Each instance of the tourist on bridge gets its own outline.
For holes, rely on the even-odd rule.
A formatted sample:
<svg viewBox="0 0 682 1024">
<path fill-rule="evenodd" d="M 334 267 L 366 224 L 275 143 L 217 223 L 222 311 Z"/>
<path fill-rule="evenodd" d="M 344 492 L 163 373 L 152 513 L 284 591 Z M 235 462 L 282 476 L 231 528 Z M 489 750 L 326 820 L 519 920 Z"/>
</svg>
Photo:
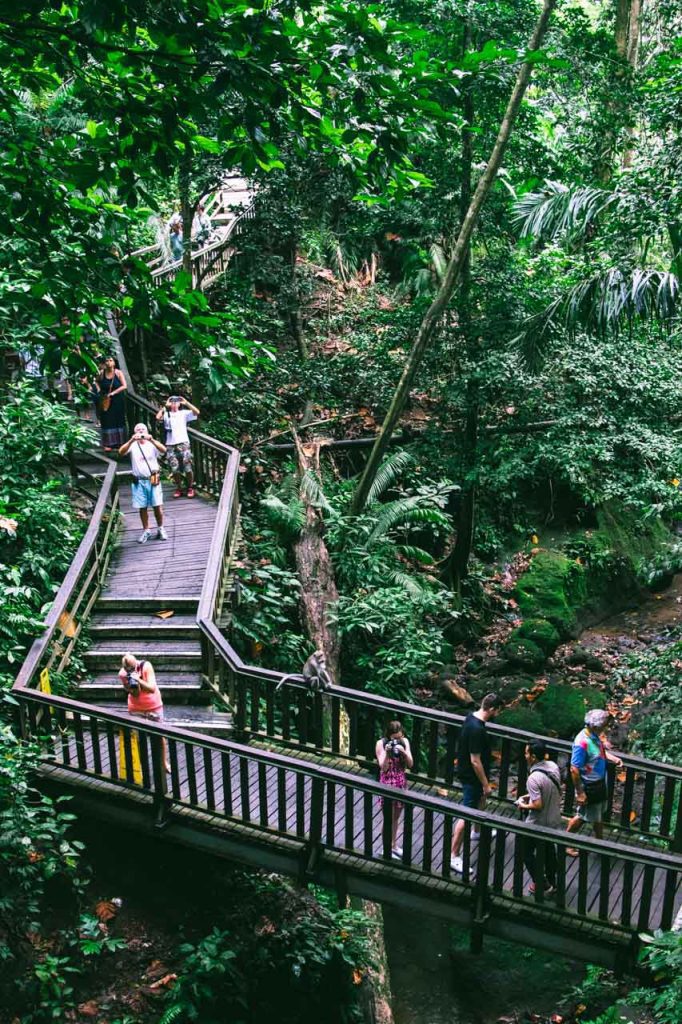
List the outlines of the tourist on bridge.
<svg viewBox="0 0 682 1024">
<path fill-rule="evenodd" d="M 459 737 L 457 765 L 457 774 L 463 789 L 462 802 L 464 806 L 481 810 L 485 809 L 487 797 L 492 793 L 490 783 L 491 751 L 485 723 L 495 718 L 504 705 L 497 694 L 489 693 L 484 697 L 479 709 L 467 715 Z M 463 860 L 460 853 L 464 837 L 465 823 L 464 819 L 458 819 L 454 827 L 451 852 L 451 869 L 460 874 L 463 870 Z M 473 828 L 472 839 L 478 839 L 478 828 Z"/>
<path fill-rule="evenodd" d="M 207 242 L 210 236 L 212 229 L 211 221 L 205 210 L 204 204 L 200 201 L 197 205 L 192 224 L 192 237 L 197 244 L 201 245 Z"/>
<path fill-rule="evenodd" d="M 128 652 L 122 657 L 122 666 L 118 674 L 127 695 L 128 713 L 134 716 L 156 722 L 163 722 L 163 704 L 161 694 L 155 678 L 155 673 L 152 663 L 147 660 L 138 660 L 133 654 Z M 167 759 L 167 750 L 165 740 L 162 740 L 162 747 L 165 772 L 170 772 L 170 766 Z"/>
<path fill-rule="evenodd" d="M 152 507 L 157 526 L 156 539 L 165 541 L 169 538 L 163 525 L 163 498 L 158 457 L 158 453 L 164 454 L 166 450 L 164 445 L 151 436 L 146 425 L 142 423 L 137 423 L 131 438 L 121 446 L 118 453 L 122 456 L 130 453 L 133 477 L 132 492 L 132 508 L 138 509 L 143 531 L 137 542 L 144 544 L 151 538 L 148 510 Z"/>
<path fill-rule="evenodd" d="M 123 372 L 117 368 L 113 356 L 107 356 L 102 359 L 100 372 L 94 383 L 94 390 L 96 397 L 97 413 L 101 428 L 101 443 L 104 451 L 113 451 L 125 442 L 127 434 L 125 411 L 125 393 L 127 389 L 127 383 Z"/>
<path fill-rule="evenodd" d="M 601 734 L 606 727 L 610 717 L 607 711 L 600 709 L 594 709 L 587 712 L 585 718 L 585 727 L 576 737 L 573 744 L 570 769 L 575 792 L 577 807 L 577 814 L 569 820 L 567 828 L 569 833 L 580 829 L 584 821 L 592 824 L 595 836 L 599 839 L 603 838 L 603 819 L 608 799 L 607 776 L 607 761 L 612 761 L 618 767 L 622 767 L 622 761 L 608 750 Z M 571 856 L 578 856 L 578 850 L 570 848 L 566 852 Z"/>
<path fill-rule="evenodd" d="M 163 420 L 166 436 L 166 456 L 176 487 L 174 498 L 183 497 L 183 474 L 185 478 L 188 498 L 194 498 L 192 453 L 186 426 L 200 415 L 200 410 L 183 397 L 174 395 L 169 397 L 164 407 L 159 410 L 156 416 L 157 421 Z"/>
<path fill-rule="evenodd" d="M 525 758 L 529 771 L 527 782 L 527 793 L 517 799 L 517 805 L 520 809 L 528 812 L 525 822 L 550 828 L 560 828 L 562 823 L 561 814 L 562 797 L 560 769 L 554 761 L 550 760 L 548 751 L 543 741 L 535 740 L 525 745 Z M 524 862 L 532 880 L 529 890 L 532 894 L 541 883 L 547 896 L 554 892 L 556 885 L 557 854 L 555 844 L 545 842 L 544 851 L 544 877 L 539 879 L 536 870 L 536 854 L 538 843 L 524 836 Z"/>
<path fill-rule="evenodd" d="M 180 212 L 175 210 L 168 221 L 169 241 L 173 260 L 178 261 L 182 259 L 184 251 L 183 234 L 183 224 Z"/>
<path fill-rule="evenodd" d="M 375 752 L 380 771 L 380 782 L 387 786 L 402 790 L 407 789 L 406 770 L 412 768 L 413 760 L 409 740 L 405 737 L 401 722 L 394 719 L 388 723 L 384 736 L 377 741 Z M 391 840 L 392 854 L 395 859 L 403 858 L 403 849 L 397 845 L 397 836 L 403 805 L 400 801 L 394 801 Z"/>
</svg>

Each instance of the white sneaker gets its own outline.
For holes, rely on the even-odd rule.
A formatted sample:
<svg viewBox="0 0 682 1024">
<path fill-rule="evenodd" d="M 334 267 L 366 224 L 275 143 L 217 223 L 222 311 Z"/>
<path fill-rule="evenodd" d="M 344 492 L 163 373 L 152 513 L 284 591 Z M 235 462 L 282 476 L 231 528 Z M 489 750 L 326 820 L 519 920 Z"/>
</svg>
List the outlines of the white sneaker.
<svg viewBox="0 0 682 1024">
<path fill-rule="evenodd" d="M 463 860 L 461 856 L 452 856 L 450 863 L 451 870 L 462 875 L 463 871 Z"/>
<path fill-rule="evenodd" d="M 479 841 L 480 837 L 480 832 L 476 832 L 472 831 L 471 836 L 471 842 L 475 842 Z M 497 836 L 497 829 L 492 829 L 490 833 L 491 840 Z"/>
<path fill-rule="evenodd" d="M 163 526 L 158 528 L 156 538 L 158 540 L 167 540 L 168 538 L 167 532 Z"/>
<path fill-rule="evenodd" d="M 146 529 L 142 533 L 138 539 L 138 543 L 142 544 L 146 544 L 149 540 L 151 536 L 151 531 Z"/>
<path fill-rule="evenodd" d="M 403 855 L 403 850 L 400 846 L 395 846 L 392 850 L 392 855 L 394 859 L 402 859 Z"/>
</svg>

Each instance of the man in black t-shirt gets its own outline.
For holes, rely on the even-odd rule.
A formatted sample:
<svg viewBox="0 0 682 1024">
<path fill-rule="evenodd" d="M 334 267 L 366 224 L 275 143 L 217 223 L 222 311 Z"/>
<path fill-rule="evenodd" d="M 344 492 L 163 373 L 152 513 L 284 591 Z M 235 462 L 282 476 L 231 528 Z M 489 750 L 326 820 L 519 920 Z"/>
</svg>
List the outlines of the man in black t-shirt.
<svg viewBox="0 0 682 1024">
<path fill-rule="evenodd" d="M 502 708 L 502 702 L 496 694 L 490 693 L 484 697 L 480 709 L 467 715 L 459 737 L 457 774 L 463 788 L 462 803 L 466 806 L 484 810 L 487 795 L 491 792 L 489 781 L 491 758 L 491 752 L 485 723 L 494 718 Z M 451 867 L 454 872 L 462 873 L 463 863 L 460 854 L 464 833 L 465 821 L 461 819 L 456 822 L 453 833 L 451 856 Z"/>
</svg>

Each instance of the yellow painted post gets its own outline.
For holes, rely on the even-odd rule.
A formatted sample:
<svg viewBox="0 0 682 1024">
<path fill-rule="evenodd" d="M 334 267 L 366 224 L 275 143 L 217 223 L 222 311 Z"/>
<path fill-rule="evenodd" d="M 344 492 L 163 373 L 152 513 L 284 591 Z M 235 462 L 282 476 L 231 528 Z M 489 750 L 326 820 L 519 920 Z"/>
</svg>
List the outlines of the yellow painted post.
<svg viewBox="0 0 682 1024">
<path fill-rule="evenodd" d="M 141 762 L 139 750 L 139 741 L 137 731 L 130 730 L 130 741 L 133 781 L 136 785 L 141 785 L 143 780 Z M 120 779 L 128 779 L 128 767 L 125 753 L 125 737 L 122 730 L 119 734 L 119 770 L 118 774 Z"/>
</svg>

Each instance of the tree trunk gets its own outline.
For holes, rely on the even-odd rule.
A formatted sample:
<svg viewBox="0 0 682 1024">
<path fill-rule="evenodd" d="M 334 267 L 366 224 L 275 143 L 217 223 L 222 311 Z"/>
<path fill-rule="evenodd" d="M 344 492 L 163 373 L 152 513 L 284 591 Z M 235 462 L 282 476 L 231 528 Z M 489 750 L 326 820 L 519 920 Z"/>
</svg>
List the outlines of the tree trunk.
<svg viewBox="0 0 682 1024">
<path fill-rule="evenodd" d="M 191 197 L 191 179 L 192 153 L 187 141 L 180 165 L 178 182 L 183 232 L 183 253 L 182 264 L 183 270 L 191 275 L 192 271 L 191 260 L 192 255 L 191 246 L 191 234 L 194 209 Z"/>
<path fill-rule="evenodd" d="M 389 439 L 399 420 L 407 400 L 412 383 L 425 351 L 434 336 L 439 320 L 447 307 L 461 274 L 473 231 L 479 219 L 482 207 L 498 174 L 509 138 L 532 72 L 532 63 L 524 62 L 519 70 L 514 87 L 505 112 L 491 156 L 471 200 L 443 281 L 421 324 L 390 406 L 353 498 L 352 511 L 356 514 L 362 510 L 387 447 Z M 558 0 L 544 0 L 543 9 L 528 46 L 530 52 L 539 49 L 546 32 L 551 14 Z"/>
<path fill-rule="evenodd" d="M 462 581 L 466 576 L 473 543 L 475 514 L 479 406 L 478 399 L 478 383 L 475 376 L 466 383 L 466 418 L 462 446 L 462 473 L 460 501 L 457 518 L 455 544 L 448 562 L 449 584 L 459 594 Z M 460 231 L 471 200 L 472 185 L 474 108 L 472 86 L 469 80 L 463 92 L 463 113 L 465 124 L 462 149 L 462 172 L 460 190 Z M 471 270 L 471 245 L 469 244 L 464 258 L 458 304 L 459 320 L 467 352 L 467 361 L 470 365 L 476 361 L 473 357 L 477 342 L 472 333 L 470 310 Z M 467 21 L 462 48 L 466 52 L 471 46 L 471 24 Z"/>
<path fill-rule="evenodd" d="M 337 628 L 328 621 L 328 607 L 338 601 L 338 594 L 333 567 L 324 538 L 324 524 L 320 512 L 301 494 L 306 507 L 306 523 L 294 548 L 295 559 L 301 586 L 301 600 L 302 620 L 305 630 L 316 647 L 324 651 L 330 675 L 334 683 L 338 683 L 340 646 Z M 319 444 L 303 446 L 294 431 L 300 475 L 312 470 L 319 477 Z"/>
</svg>

